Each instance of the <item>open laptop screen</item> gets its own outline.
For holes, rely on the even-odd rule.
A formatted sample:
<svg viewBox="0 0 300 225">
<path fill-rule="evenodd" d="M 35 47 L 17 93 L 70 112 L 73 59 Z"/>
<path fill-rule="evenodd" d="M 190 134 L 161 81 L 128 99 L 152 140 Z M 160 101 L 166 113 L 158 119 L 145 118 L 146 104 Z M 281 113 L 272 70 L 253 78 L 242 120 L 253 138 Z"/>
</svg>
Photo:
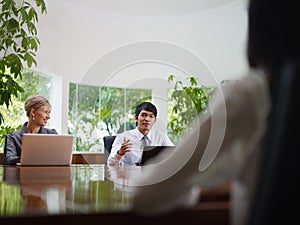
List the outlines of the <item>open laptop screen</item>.
<svg viewBox="0 0 300 225">
<path fill-rule="evenodd" d="M 73 135 L 48 134 L 34 134 L 24 133 L 22 139 L 22 148 L 21 152 L 20 165 L 70 165 L 72 160 L 73 140 L 74 139 Z"/>
<path fill-rule="evenodd" d="M 144 148 L 141 161 L 141 165 L 147 165 L 156 163 L 166 158 L 175 150 L 175 146 L 144 146 Z"/>
</svg>

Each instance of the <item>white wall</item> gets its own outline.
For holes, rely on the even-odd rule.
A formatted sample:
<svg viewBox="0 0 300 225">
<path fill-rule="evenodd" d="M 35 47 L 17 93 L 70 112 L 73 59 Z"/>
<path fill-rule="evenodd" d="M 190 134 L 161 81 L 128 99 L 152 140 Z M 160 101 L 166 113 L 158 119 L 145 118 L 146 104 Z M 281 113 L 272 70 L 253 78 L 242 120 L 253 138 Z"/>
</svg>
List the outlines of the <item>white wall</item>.
<svg viewBox="0 0 300 225">
<path fill-rule="evenodd" d="M 39 28 L 39 35 L 41 43 L 38 54 L 38 70 L 48 74 L 62 77 L 62 115 L 60 119 L 62 121 L 61 130 L 63 134 L 67 132 L 68 82 L 89 83 L 95 85 L 105 84 L 114 86 L 133 87 L 141 84 L 152 87 L 157 96 L 157 104 L 163 108 L 164 97 L 162 91 L 168 85 L 166 79 L 171 73 L 182 77 L 190 75 L 199 77 L 200 82 L 207 83 L 219 82 L 224 79 L 238 79 L 247 69 L 245 50 L 247 23 L 246 0 L 217 1 L 205 0 L 209 2 L 214 3 L 218 2 L 222 3 L 221 7 L 205 10 L 196 4 L 206 1 L 188 1 L 194 4 L 192 8 L 184 8 L 184 13 L 180 11 L 164 12 L 157 8 L 157 13 L 145 13 L 136 13 L 141 11 L 133 11 L 134 5 L 127 5 L 127 11 L 121 11 L 119 5 L 115 3 L 115 11 L 111 11 L 114 1 L 110 5 L 110 11 L 106 1 L 100 1 L 95 8 L 96 0 L 52 0 L 46 2 L 48 15 L 40 15 Z M 167 113 L 163 110 L 161 116 L 163 121 Z M 181 7 L 173 8 L 177 10 Z M 133 12 L 131 15 L 129 9 Z"/>
</svg>

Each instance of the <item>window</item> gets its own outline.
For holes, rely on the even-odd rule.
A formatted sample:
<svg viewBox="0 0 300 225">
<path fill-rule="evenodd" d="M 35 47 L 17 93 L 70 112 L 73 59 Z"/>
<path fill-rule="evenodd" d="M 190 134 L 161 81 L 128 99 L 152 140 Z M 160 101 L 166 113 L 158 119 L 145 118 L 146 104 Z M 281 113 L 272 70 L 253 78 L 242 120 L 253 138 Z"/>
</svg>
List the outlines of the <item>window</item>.
<svg viewBox="0 0 300 225">
<path fill-rule="evenodd" d="M 134 112 L 136 105 L 143 101 L 151 101 L 152 90 L 148 89 L 127 89 L 115 87 L 99 87 L 95 86 L 70 83 L 69 90 L 69 103 L 68 126 L 68 133 L 75 135 L 75 151 L 103 152 L 103 137 L 107 135 L 113 135 L 135 127 L 134 122 Z"/>
<path fill-rule="evenodd" d="M 21 128 L 22 124 L 28 120 L 24 108 L 24 103 L 27 98 L 31 95 L 40 94 L 44 95 L 46 98 L 50 100 L 51 92 L 51 78 L 43 74 L 30 70 L 23 70 L 22 75 L 22 79 L 18 78 L 17 81 L 24 90 L 24 92 L 19 94 L 18 98 L 13 97 L 10 105 L 8 110 L 5 105 L 0 107 L 1 112 L 4 118 L 4 122 L 1 126 L 0 147 L 0 152 L 3 152 L 4 142 L 6 133 L 10 131 L 16 130 Z M 47 126 L 51 126 L 51 120 Z"/>
</svg>

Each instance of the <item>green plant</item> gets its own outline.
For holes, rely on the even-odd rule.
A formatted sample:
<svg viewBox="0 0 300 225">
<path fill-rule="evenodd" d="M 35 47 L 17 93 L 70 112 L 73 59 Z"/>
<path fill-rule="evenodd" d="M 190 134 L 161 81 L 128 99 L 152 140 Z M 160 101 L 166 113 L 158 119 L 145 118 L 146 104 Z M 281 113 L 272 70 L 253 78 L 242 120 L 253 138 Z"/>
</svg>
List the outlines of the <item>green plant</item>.
<svg viewBox="0 0 300 225">
<path fill-rule="evenodd" d="M 20 93 L 18 99 L 13 95 L 11 99 L 11 103 L 8 108 L 4 105 L 0 105 L 0 111 L 3 117 L 4 123 L 0 125 L 0 153 L 3 152 L 4 143 L 7 133 L 17 130 L 21 129 L 23 123 L 28 119 L 24 110 L 24 103 L 27 98 L 31 95 L 39 93 L 50 99 L 50 82 L 51 82 L 49 78 L 30 70 L 24 69 L 22 71 L 22 80 L 19 76 L 15 81 L 22 87 L 26 87 L 23 93 Z"/>
<path fill-rule="evenodd" d="M 33 65 L 37 65 L 35 58 L 38 47 L 40 43 L 37 34 L 36 24 L 38 21 L 38 14 L 36 11 L 34 6 L 27 1 L 7 0 L 1 0 L 0 3 L 1 10 L 0 17 L 0 106 L 4 105 L 8 108 L 12 101 L 13 96 L 18 97 L 19 93 L 24 92 L 23 88 L 16 81 L 17 78 L 22 78 L 22 72 L 25 63 L 29 69 Z M 46 13 L 46 6 L 44 0 L 34 0 L 36 8 L 40 8 L 41 13 Z M 0 111 L 0 125 L 5 121 L 2 114 Z"/>
<path fill-rule="evenodd" d="M 191 123 L 196 117 L 201 115 L 205 111 L 207 104 L 213 93 L 216 87 L 210 87 L 199 85 L 197 79 L 194 77 L 187 77 L 188 84 L 186 84 L 182 81 L 178 80 L 176 82 L 174 74 L 168 77 L 168 83 L 174 83 L 174 87 L 169 93 L 169 101 L 168 120 L 168 128 L 172 131 L 169 134 L 170 138 L 176 143 L 180 137 L 187 129 Z"/>
<path fill-rule="evenodd" d="M 151 89 L 127 89 L 115 87 L 101 87 L 71 83 L 69 87 L 69 103 L 68 126 L 68 134 L 75 134 L 75 141 L 76 151 L 103 151 L 103 146 L 102 137 L 108 135 L 113 135 L 128 129 L 135 128 L 135 121 L 133 117 L 136 105 L 143 101 L 151 101 Z"/>
</svg>

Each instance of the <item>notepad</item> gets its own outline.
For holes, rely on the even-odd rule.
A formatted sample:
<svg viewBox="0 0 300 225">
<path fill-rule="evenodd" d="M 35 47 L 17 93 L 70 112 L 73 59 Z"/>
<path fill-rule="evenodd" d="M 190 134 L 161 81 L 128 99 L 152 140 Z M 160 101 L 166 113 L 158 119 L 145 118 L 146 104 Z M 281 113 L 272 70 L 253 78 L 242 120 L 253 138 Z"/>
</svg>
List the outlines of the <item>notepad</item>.
<svg viewBox="0 0 300 225">
<path fill-rule="evenodd" d="M 49 134 L 34 134 L 24 133 L 22 139 L 22 145 L 20 161 L 20 166 L 25 166 L 29 165 L 31 166 L 35 165 L 40 166 L 67 166 L 71 164 L 72 157 L 73 143 L 74 135 Z"/>
</svg>

